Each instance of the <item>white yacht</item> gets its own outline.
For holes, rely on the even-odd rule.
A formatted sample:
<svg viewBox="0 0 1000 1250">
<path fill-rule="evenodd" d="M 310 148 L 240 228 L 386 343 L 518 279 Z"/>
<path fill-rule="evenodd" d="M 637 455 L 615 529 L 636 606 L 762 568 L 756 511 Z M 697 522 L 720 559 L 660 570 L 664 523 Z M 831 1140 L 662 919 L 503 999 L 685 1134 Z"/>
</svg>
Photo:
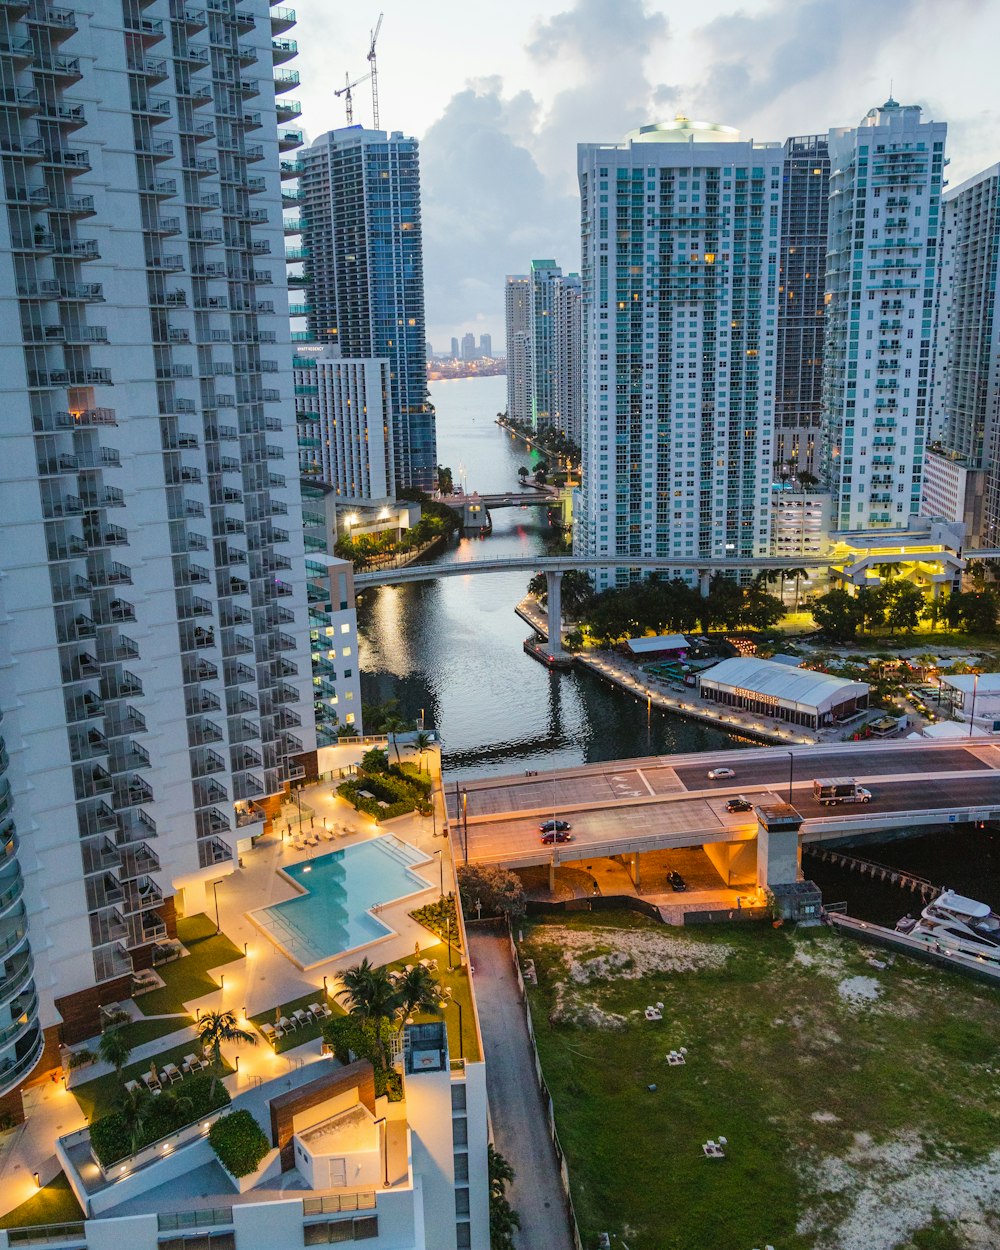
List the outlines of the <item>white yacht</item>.
<svg viewBox="0 0 1000 1250">
<path fill-rule="evenodd" d="M 896 926 L 898 930 L 931 946 L 959 952 L 1000 963 L 1000 917 L 985 904 L 960 895 L 950 890 L 945 890 L 923 908 L 919 918 L 915 922 L 907 915 Z"/>
</svg>

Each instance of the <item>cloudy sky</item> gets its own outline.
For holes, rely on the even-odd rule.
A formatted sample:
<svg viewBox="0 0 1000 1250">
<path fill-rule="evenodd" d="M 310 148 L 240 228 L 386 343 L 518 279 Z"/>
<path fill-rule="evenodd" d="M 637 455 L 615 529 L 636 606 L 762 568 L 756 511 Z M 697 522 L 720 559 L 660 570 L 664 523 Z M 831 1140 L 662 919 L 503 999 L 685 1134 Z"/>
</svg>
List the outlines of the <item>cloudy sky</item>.
<svg viewBox="0 0 1000 1250">
<path fill-rule="evenodd" d="M 331 94 L 347 73 L 365 73 L 369 31 L 385 9 L 378 48 L 381 126 L 414 134 L 421 140 L 427 335 L 439 351 L 467 329 L 503 340 L 503 274 L 523 271 L 531 257 L 553 257 L 569 271 L 579 265 L 575 152 L 578 141 L 618 141 L 629 127 L 681 113 L 738 127 L 746 138 L 779 139 L 854 123 L 890 90 L 900 102 L 921 104 L 932 119 L 948 121 L 951 186 L 1000 158 L 1000 102 L 995 89 L 1000 31 L 1000 0 L 701 0 L 697 6 L 668 0 L 567 0 L 541 4 L 520 0 L 302 0 L 298 6 L 302 121 L 310 138 L 344 123 L 343 102 Z M 371 91 L 366 83 L 355 91 L 355 121 L 371 124 Z"/>
</svg>

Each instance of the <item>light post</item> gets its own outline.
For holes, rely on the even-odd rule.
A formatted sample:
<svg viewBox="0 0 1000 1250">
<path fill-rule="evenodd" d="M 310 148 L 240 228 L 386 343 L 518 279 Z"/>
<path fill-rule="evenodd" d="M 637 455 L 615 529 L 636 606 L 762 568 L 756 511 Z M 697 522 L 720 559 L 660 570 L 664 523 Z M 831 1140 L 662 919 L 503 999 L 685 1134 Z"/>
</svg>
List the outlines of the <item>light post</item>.
<svg viewBox="0 0 1000 1250">
<path fill-rule="evenodd" d="M 374 1121 L 373 1126 L 377 1128 L 379 1124 L 383 1125 L 383 1130 L 382 1134 L 383 1142 L 384 1166 L 384 1187 L 389 1189 L 390 1185 L 388 1171 L 388 1144 L 387 1135 L 388 1127 L 386 1117 L 382 1116 Z"/>
<path fill-rule="evenodd" d="M 970 726 L 969 737 L 973 736 L 974 732 L 974 715 L 977 692 L 979 672 L 974 675 L 973 693 L 970 714 Z"/>
<path fill-rule="evenodd" d="M 219 912 L 219 905 L 217 891 L 219 881 L 213 881 L 213 891 L 215 912 L 216 924 L 216 935 L 220 935 L 221 931 Z"/>
<path fill-rule="evenodd" d="M 325 974 L 323 977 L 323 990 L 325 999 L 329 997 L 328 985 L 327 982 L 327 977 Z"/>
<path fill-rule="evenodd" d="M 788 802 L 792 806 L 793 796 L 794 759 L 793 752 L 788 750 L 789 762 Z"/>
</svg>

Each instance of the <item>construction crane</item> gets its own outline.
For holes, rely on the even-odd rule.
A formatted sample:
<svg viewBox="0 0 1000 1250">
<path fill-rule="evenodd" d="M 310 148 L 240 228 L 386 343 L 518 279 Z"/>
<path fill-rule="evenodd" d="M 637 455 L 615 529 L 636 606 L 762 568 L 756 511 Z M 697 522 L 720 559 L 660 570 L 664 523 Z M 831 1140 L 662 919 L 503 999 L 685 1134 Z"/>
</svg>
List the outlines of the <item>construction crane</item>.
<svg viewBox="0 0 1000 1250">
<path fill-rule="evenodd" d="M 374 32 L 371 32 L 370 47 L 367 55 L 367 59 L 371 67 L 371 72 L 373 111 L 373 129 L 379 130 L 379 109 L 377 79 L 376 44 L 380 31 L 384 15 L 381 11 Z"/>
<path fill-rule="evenodd" d="M 346 96 L 346 118 L 348 126 L 353 123 L 353 104 L 352 89 L 375 75 L 371 72 L 352 81 L 349 74 L 345 74 L 345 87 L 334 91 L 335 97 Z"/>
</svg>

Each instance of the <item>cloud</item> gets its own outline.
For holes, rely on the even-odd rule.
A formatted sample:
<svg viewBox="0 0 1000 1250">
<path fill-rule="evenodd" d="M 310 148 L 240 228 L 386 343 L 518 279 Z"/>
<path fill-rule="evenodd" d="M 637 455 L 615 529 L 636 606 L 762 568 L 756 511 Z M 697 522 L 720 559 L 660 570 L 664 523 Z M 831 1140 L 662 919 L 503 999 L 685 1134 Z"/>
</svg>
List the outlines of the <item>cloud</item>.
<svg viewBox="0 0 1000 1250">
<path fill-rule="evenodd" d="M 442 344 L 472 321 L 487 319 L 491 330 L 502 342 L 502 293 L 505 273 L 525 271 L 532 257 L 566 254 L 578 219 L 578 208 L 572 196 L 553 190 L 523 139 L 540 112 L 536 101 L 526 92 L 505 101 L 499 80 L 491 79 L 472 85 L 452 98 L 441 118 L 430 127 L 421 145 L 422 211 L 424 239 L 424 274 L 429 338 Z"/>
<path fill-rule="evenodd" d="M 582 141 L 616 141 L 629 129 L 648 120 L 652 86 L 643 67 L 653 48 L 669 34 L 667 20 L 644 0 L 575 0 L 571 7 L 535 25 L 525 49 L 536 69 L 537 93 L 523 91 L 505 100 L 503 80 L 495 77 L 474 83 L 452 97 L 441 118 L 430 127 L 421 145 L 426 296 L 429 337 L 445 342 L 467 322 L 489 320 L 498 342 L 503 340 L 502 286 L 505 273 L 525 272 L 531 259 L 551 256 L 568 271 L 579 267 L 579 208 L 576 178 L 576 144 Z"/>
</svg>

